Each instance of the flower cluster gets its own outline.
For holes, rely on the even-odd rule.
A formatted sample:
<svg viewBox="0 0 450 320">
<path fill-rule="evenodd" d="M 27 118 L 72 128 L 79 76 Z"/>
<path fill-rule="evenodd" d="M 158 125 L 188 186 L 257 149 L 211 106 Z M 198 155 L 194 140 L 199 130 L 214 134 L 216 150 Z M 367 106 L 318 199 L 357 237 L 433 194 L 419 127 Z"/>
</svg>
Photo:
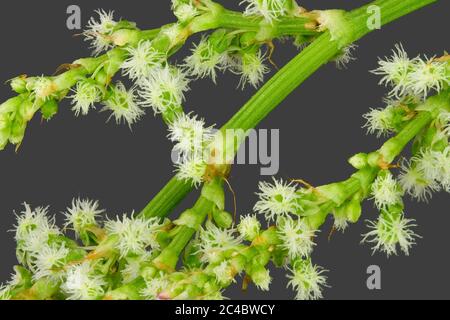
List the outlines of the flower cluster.
<svg viewBox="0 0 450 320">
<path fill-rule="evenodd" d="M 402 169 L 403 171 L 400 177 L 400 182 L 407 193 L 420 200 L 426 200 L 431 197 L 433 192 L 438 192 L 442 190 L 450 193 L 450 147 L 446 147 L 443 151 L 437 151 L 429 149 L 423 150 L 408 162 L 404 164 Z"/>
<path fill-rule="evenodd" d="M 239 36 L 234 34 L 229 34 L 222 30 L 218 30 L 208 37 L 203 37 L 199 43 L 195 45 L 190 56 L 185 59 L 184 67 L 190 75 L 196 78 L 203 78 L 210 77 L 216 84 L 217 73 L 226 70 L 241 76 L 238 87 L 244 89 L 248 83 L 253 87 L 257 88 L 263 80 L 265 76 L 270 70 L 266 64 L 266 56 L 262 51 L 259 45 L 243 45 L 240 47 L 233 45 L 233 42 L 239 41 Z"/>
<path fill-rule="evenodd" d="M 213 127 L 206 127 L 203 119 L 199 119 L 194 115 L 188 115 L 182 114 L 175 119 L 169 126 L 169 139 L 175 143 L 174 151 L 177 155 L 176 168 L 177 166 L 178 177 L 182 180 L 190 181 L 194 185 L 200 185 L 203 181 L 208 159 L 208 148 L 213 138 Z"/>
<path fill-rule="evenodd" d="M 157 230 L 162 228 L 158 218 L 148 219 L 134 218 L 130 218 L 123 214 L 121 220 L 118 216 L 116 220 L 109 220 L 105 225 L 105 227 L 107 234 L 113 237 L 117 237 L 116 247 L 120 253 L 121 257 L 125 257 L 129 255 L 141 255 L 147 252 L 147 248 L 154 249 L 159 249 L 159 244 L 156 238 Z"/>
<path fill-rule="evenodd" d="M 383 76 L 380 83 L 392 86 L 391 95 L 399 97 L 407 95 L 411 95 L 426 98 L 429 92 L 434 91 L 439 92 L 446 88 L 450 83 L 450 73 L 447 61 L 441 61 L 435 57 L 431 58 L 422 58 L 419 56 L 413 59 L 409 58 L 402 45 L 397 45 L 391 58 L 380 59 L 378 68 L 372 72 Z"/>
<path fill-rule="evenodd" d="M 24 209 L 17 217 L 17 223 L 14 230 L 17 243 L 17 257 L 21 266 L 16 267 L 16 273 L 6 285 L 1 287 L 0 295 L 1 299 L 22 298 L 49 298 L 56 295 L 71 300 L 92 300 L 104 298 L 112 286 L 111 279 L 114 278 L 115 285 L 126 285 L 141 276 L 142 269 L 150 265 L 154 255 L 160 253 L 160 244 L 158 236 L 167 226 L 167 222 L 162 222 L 157 218 L 146 219 L 126 216 L 112 220 L 107 220 L 103 225 L 99 222 L 100 216 L 104 211 L 100 209 L 97 201 L 74 199 L 71 206 L 65 211 L 66 227 L 71 227 L 87 247 L 83 247 L 66 236 L 55 224 L 54 218 L 50 217 L 47 208 L 40 207 L 33 210 L 28 204 L 24 204 Z"/>
</svg>

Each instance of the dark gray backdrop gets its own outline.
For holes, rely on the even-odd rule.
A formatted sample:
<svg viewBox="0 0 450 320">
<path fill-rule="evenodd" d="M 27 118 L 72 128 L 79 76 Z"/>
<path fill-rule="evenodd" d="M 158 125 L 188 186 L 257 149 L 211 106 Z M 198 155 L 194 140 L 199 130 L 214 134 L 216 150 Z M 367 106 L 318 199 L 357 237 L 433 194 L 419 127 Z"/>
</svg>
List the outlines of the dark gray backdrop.
<svg viewBox="0 0 450 320">
<path fill-rule="evenodd" d="M 171 145 L 165 137 L 165 129 L 160 120 L 149 114 L 130 131 L 127 127 L 105 122 L 106 114 L 91 113 L 88 117 L 75 118 L 65 102 L 57 117 L 49 123 L 41 123 L 37 116 L 28 128 L 25 140 L 17 155 L 11 147 L 0 153 L 0 233 L 1 245 L 0 282 L 7 279 L 15 262 L 15 244 L 10 230 L 15 220 L 13 212 L 21 210 L 21 202 L 26 201 L 34 206 L 51 205 L 52 212 L 59 216 L 74 196 L 97 198 L 111 215 L 141 209 L 172 175 L 170 160 Z M 446 48 L 444 31 L 448 29 L 449 0 L 443 0 L 387 26 L 361 40 L 356 55 L 358 59 L 345 70 L 337 70 L 334 65 L 325 66 L 292 94 L 261 124 L 261 128 L 281 128 L 281 167 L 279 176 L 286 178 L 303 178 L 317 185 L 346 178 L 353 171 L 345 160 L 356 152 L 373 150 L 380 145 L 380 141 L 364 133 L 361 115 L 373 107 L 379 107 L 386 90 L 376 85 L 379 79 L 367 71 L 376 67 L 377 57 L 388 54 L 395 43 L 402 42 L 410 53 L 440 54 Z M 327 299 L 359 299 L 448 298 L 450 260 L 448 254 L 448 226 L 450 221 L 447 193 L 435 196 L 430 204 L 407 203 L 408 215 L 417 219 L 420 226 L 417 231 L 423 236 L 409 257 L 393 257 L 389 259 L 379 254 L 372 256 L 369 247 L 360 245 L 361 235 L 366 230 L 362 222 L 327 242 L 328 224 L 318 239 L 319 243 L 314 255 L 314 262 L 327 268 L 331 287 L 324 292 Z M 58 65 L 89 54 L 87 46 L 80 37 L 72 37 L 75 32 L 66 29 L 66 7 L 77 3 L 82 9 L 84 24 L 96 8 L 115 9 L 117 15 L 137 22 L 141 28 L 151 28 L 173 21 L 168 1 L 116 0 L 90 1 L 3 1 L 0 5 L 0 28 L 1 40 L 0 79 L 4 81 L 22 73 L 31 75 L 52 74 Z M 250 97 L 254 90 L 236 91 L 238 79 L 231 75 L 220 76 L 217 86 L 208 80 L 194 82 L 185 107 L 207 118 L 209 123 L 224 124 Z M 239 166 L 234 168 L 231 181 L 237 193 L 239 213 L 249 213 L 256 200 L 254 193 L 260 178 L 258 166 Z M 227 295 L 234 298 L 263 299 L 290 299 L 293 295 L 285 286 L 284 272 L 276 272 L 271 291 L 263 294 L 252 289 L 243 294 L 237 287 Z M 300 4 L 308 8 L 353 8 L 368 1 L 306 0 Z M 369 291 L 366 286 L 367 266 L 380 265 L 382 272 L 382 291 Z M 281 66 L 297 53 L 290 44 L 278 44 L 274 59 Z M 11 97 L 8 85 L 0 86 L 1 101 Z M 377 211 L 369 204 L 364 213 L 367 218 L 376 218 Z M 237 8 L 238 1 L 221 1 L 231 7 Z M 195 198 L 193 194 L 182 205 L 189 206 Z"/>
</svg>

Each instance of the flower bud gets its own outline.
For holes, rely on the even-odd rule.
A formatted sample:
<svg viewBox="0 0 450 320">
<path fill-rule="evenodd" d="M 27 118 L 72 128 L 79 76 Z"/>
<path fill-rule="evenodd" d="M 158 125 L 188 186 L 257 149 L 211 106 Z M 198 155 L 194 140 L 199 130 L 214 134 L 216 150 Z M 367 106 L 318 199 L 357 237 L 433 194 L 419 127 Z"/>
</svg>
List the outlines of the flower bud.
<svg viewBox="0 0 450 320">
<path fill-rule="evenodd" d="M 42 115 L 45 120 L 49 120 L 57 113 L 59 108 L 58 105 L 57 101 L 53 99 L 46 101 L 41 108 L 41 110 L 40 110 Z"/>
<path fill-rule="evenodd" d="M 202 197 L 214 203 L 219 210 L 224 210 L 225 206 L 225 196 L 223 186 L 221 180 L 222 179 L 217 178 L 212 181 L 212 182 L 205 184 L 204 188 L 202 190 Z"/>
<path fill-rule="evenodd" d="M 20 76 L 11 80 L 10 84 L 13 91 L 20 94 L 27 92 L 27 86 L 26 77 L 24 76 Z"/>
<path fill-rule="evenodd" d="M 360 153 L 355 155 L 349 159 L 349 162 L 354 168 L 359 170 L 362 169 L 367 166 L 368 156 L 368 155 L 364 153 Z"/>
<path fill-rule="evenodd" d="M 248 270 L 248 274 L 251 278 L 253 282 L 258 288 L 259 289 L 263 291 L 268 291 L 270 285 L 272 281 L 269 270 L 267 270 L 264 266 L 258 265 L 254 265 L 250 267 L 250 270 Z"/>
<path fill-rule="evenodd" d="M 19 145 L 22 141 L 23 140 L 27 125 L 27 122 L 22 119 L 21 120 L 18 116 L 16 118 L 12 124 L 11 129 L 9 140 L 12 144 Z"/>
<path fill-rule="evenodd" d="M 261 225 L 256 216 L 251 216 L 249 215 L 242 218 L 237 228 L 239 232 L 245 239 L 249 241 L 253 241 L 260 233 L 261 229 Z"/>
<path fill-rule="evenodd" d="M 351 199 L 349 203 L 347 204 L 345 209 L 347 218 L 351 223 L 355 223 L 360 219 L 362 212 L 361 199 L 357 196 L 355 196 L 355 197 Z"/>
<path fill-rule="evenodd" d="M 216 225 L 222 228 L 228 229 L 229 228 L 233 225 L 233 217 L 229 212 L 218 210 L 214 210 L 212 215 L 215 223 L 216 223 Z"/>
</svg>

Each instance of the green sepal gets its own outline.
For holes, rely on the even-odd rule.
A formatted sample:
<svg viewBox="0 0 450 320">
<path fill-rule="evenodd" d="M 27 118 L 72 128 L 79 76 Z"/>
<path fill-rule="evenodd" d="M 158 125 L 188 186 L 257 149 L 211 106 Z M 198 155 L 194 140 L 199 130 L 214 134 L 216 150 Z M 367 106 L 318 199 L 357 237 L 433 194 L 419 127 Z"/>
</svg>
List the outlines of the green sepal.
<svg viewBox="0 0 450 320">
<path fill-rule="evenodd" d="M 233 224 L 233 216 L 228 212 L 221 210 L 213 210 L 212 216 L 214 220 L 214 221 L 218 227 L 226 229 L 230 228 Z"/>
<path fill-rule="evenodd" d="M 201 259 L 201 255 L 198 251 L 197 246 L 196 247 L 197 243 L 194 239 L 186 247 L 182 258 L 183 260 L 183 264 L 186 268 L 191 269 L 200 268 L 202 265 Z"/>
<path fill-rule="evenodd" d="M 56 100 L 52 99 L 47 101 L 42 105 L 42 106 L 40 110 L 43 118 L 46 120 L 49 120 L 53 118 L 53 116 L 57 114 L 59 109 L 58 103 Z"/>
<path fill-rule="evenodd" d="M 354 168 L 359 170 L 362 169 L 368 165 L 368 155 L 365 153 L 358 153 L 349 159 L 349 162 Z"/>
<path fill-rule="evenodd" d="M 200 195 L 204 198 L 215 204 L 216 208 L 220 210 L 224 210 L 225 208 L 225 195 L 222 182 L 220 178 L 215 178 L 214 180 L 209 183 L 205 184 Z"/>
</svg>

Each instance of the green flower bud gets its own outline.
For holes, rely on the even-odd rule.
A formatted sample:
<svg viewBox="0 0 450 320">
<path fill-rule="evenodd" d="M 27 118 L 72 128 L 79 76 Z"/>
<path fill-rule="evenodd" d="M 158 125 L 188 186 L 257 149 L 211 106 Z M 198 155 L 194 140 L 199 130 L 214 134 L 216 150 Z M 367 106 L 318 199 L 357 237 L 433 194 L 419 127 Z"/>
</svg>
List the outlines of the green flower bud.
<svg viewBox="0 0 450 320">
<path fill-rule="evenodd" d="M 55 115 L 57 114 L 59 108 L 58 105 L 57 101 L 53 99 L 46 101 L 41 108 L 41 110 L 40 110 L 44 119 L 49 120 Z"/>
<path fill-rule="evenodd" d="M 346 209 L 346 214 L 347 218 L 351 223 L 355 223 L 360 219 L 362 212 L 362 210 L 361 201 L 359 197 L 354 197 L 346 206 L 345 211 Z"/>
<path fill-rule="evenodd" d="M 264 266 L 258 265 L 253 265 L 248 272 L 248 274 L 251 278 L 253 282 L 260 290 L 267 291 L 269 290 L 270 283 L 272 282 L 272 278 L 271 278 L 269 270 L 267 270 Z"/>
<path fill-rule="evenodd" d="M 19 145 L 23 141 L 27 125 L 27 122 L 20 118 L 21 117 L 16 117 L 16 118 L 13 122 L 11 127 L 11 131 L 9 139 L 10 143 L 17 145 Z"/>
<path fill-rule="evenodd" d="M 354 168 L 359 170 L 364 168 L 368 163 L 367 164 L 368 159 L 368 155 L 364 153 L 360 153 L 355 155 L 349 159 L 349 162 Z"/>
<path fill-rule="evenodd" d="M 27 85 L 26 76 L 20 76 L 11 80 L 10 85 L 13 91 L 14 91 L 20 94 L 28 92 L 27 91 Z"/>
<path fill-rule="evenodd" d="M 214 210 L 212 216 L 216 225 L 222 228 L 227 229 L 231 227 L 233 223 L 233 216 L 229 213 L 225 211 L 218 210 Z"/>
</svg>

